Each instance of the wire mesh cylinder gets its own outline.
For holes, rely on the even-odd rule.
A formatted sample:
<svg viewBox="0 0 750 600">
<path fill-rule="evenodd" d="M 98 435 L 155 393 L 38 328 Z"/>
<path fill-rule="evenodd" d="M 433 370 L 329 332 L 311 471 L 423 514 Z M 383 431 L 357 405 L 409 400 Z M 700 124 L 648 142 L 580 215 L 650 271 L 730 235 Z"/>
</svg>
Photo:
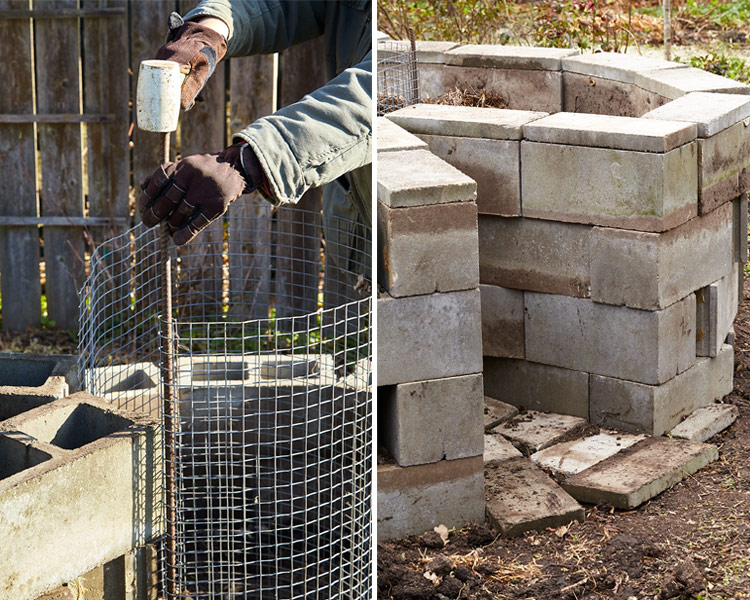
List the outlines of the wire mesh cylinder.
<svg viewBox="0 0 750 600">
<path fill-rule="evenodd" d="M 362 276 L 371 255 L 369 230 L 352 221 L 327 219 L 322 229 L 319 214 L 289 210 L 229 218 L 209 235 L 173 252 L 173 313 L 169 323 L 168 347 L 173 366 L 174 428 L 171 435 L 175 482 L 173 527 L 177 551 L 174 565 L 161 571 L 176 577 L 173 587 L 164 581 L 167 598 L 369 598 L 370 591 L 371 393 L 370 296 Z M 81 306 L 81 376 L 86 389 L 125 408 L 157 413 L 163 396 L 158 377 L 160 322 L 156 234 L 139 226 L 101 246 L 94 254 Z M 336 241 L 336 260 L 323 250 L 323 238 Z"/>
</svg>

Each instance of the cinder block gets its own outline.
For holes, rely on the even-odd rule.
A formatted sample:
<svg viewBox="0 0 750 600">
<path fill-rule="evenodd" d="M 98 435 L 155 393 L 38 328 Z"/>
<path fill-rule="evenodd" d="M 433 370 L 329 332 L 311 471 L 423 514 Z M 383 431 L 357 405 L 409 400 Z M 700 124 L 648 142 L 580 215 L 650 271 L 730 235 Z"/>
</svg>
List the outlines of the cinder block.
<svg viewBox="0 0 750 600">
<path fill-rule="evenodd" d="M 656 386 L 596 375 L 591 375 L 590 390 L 590 418 L 593 423 L 608 427 L 657 435 L 661 435 L 674 427 L 684 417 L 698 408 L 721 398 L 733 390 L 733 348 L 725 344 L 716 358 L 698 358 L 694 366 L 663 384 Z"/>
<path fill-rule="evenodd" d="M 741 95 L 722 93 L 700 92 L 693 92 L 678 98 L 642 116 L 647 119 L 660 119 L 672 121 L 681 121 L 695 123 L 698 128 L 698 135 L 702 138 L 709 138 L 750 117 L 750 99 Z"/>
<path fill-rule="evenodd" d="M 480 281 L 484 284 L 496 285 L 510 288 L 585 297 L 590 295 L 589 261 L 591 226 L 525 218 L 508 218 L 479 215 L 479 239 Z"/>
<path fill-rule="evenodd" d="M 437 64 L 443 64 L 445 61 L 445 52 L 461 46 L 457 43 L 448 41 L 438 41 L 416 40 L 416 59 L 418 63 Z M 387 40 L 386 44 L 378 48 L 380 57 L 389 55 L 388 54 L 409 52 L 412 46 L 408 40 Z"/>
<path fill-rule="evenodd" d="M 481 343 L 481 311 L 479 289 L 401 298 L 392 298 L 386 295 L 378 297 L 378 385 L 390 385 L 437 378 L 478 373 L 482 372 Z"/>
<path fill-rule="evenodd" d="M 377 199 L 392 208 L 455 202 L 473 201 L 476 197 L 476 183 L 467 176 L 426 150 L 384 152 L 379 158 L 377 181 Z"/>
<path fill-rule="evenodd" d="M 439 63 L 417 63 L 419 83 L 419 97 L 420 101 L 424 101 L 437 98 L 446 92 L 444 77 L 445 64 Z"/>
<path fill-rule="evenodd" d="M 516 406 L 539 411 L 552 412 L 588 418 L 589 414 L 589 377 L 587 373 L 519 360 L 486 357 L 484 361 L 484 378 L 485 394 L 491 397 Z"/>
<path fill-rule="evenodd" d="M 568 72 L 563 72 L 563 110 L 569 112 L 638 117 L 669 101 L 666 97 L 646 91 L 632 83 L 627 83 L 599 77 Z M 601 53 L 593 56 L 600 56 L 606 53 Z"/>
<path fill-rule="evenodd" d="M 401 467 L 481 455 L 483 451 L 483 397 L 482 374 L 428 380 L 383 388 L 386 392 L 378 409 L 383 411 L 383 439 L 386 446 Z"/>
<path fill-rule="evenodd" d="M 493 357 L 524 358 L 524 309 L 523 292 L 509 289 L 498 286 L 480 285 L 481 299 L 482 339 L 483 355 Z"/>
<path fill-rule="evenodd" d="M 735 231 L 734 236 L 735 241 L 734 246 L 734 261 L 743 265 L 747 263 L 748 251 L 748 197 L 747 192 L 743 192 L 733 203 L 733 210 L 734 214 L 733 219 L 734 227 Z"/>
<path fill-rule="evenodd" d="M 631 84 L 635 83 L 636 73 L 666 69 L 686 68 L 687 65 L 654 58 L 650 58 L 636 55 L 613 52 L 603 52 L 599 53 L 570 56 L 562 59 L 562 67 L 565 72 L 591 76 Z"/>
<path fill-rule="evenodd" d="M 391 208 L 378 201 L 378 281 L 391 296 L 398 297 L 477 288 L 479 281 L 478 235 L 477 230 L 477 206 L 472 202 L 462 202 L 401 208 Z"/>
<path fill-rule="evenodd" d="M 525 46 L 481 45 L 464 45 L 447 51 L 444 55 L 446 64 L 467 67 L 479 67 L 509 69 L 558 71 L 562 68 L 562 59 L 576 55 L 577 51 L 573 49 L 546 48 Z"/>
<path fill-rule="evenodd" d="M 663 154 L 522 141 L 521 146 L 521 164 L 522 210 L 524 216 L 560 221 L 584 223 L 645 231 L 664 231 L 675 227 L 697 215 L 698 164 L 696 143 L 690 143 Z"/>
<path fill-rule="evenodd" d="M 419 534 L 441 524 L 449 528 L 462 526 L 470 522 L 484 522 L 484 472 L 482 455 L 451 461 L 442 461 L 425 465 L 402 467 L 390 464 L 377 466 L 377 536 L 379 541 L 400 537 L 409 534 Z"/>
<path fill-rule="evenodd" d="M 693 219 L 682 225 L 661 234 L 632 231 L 621 229 L 595 227 L 591 235 L 591 299 L 597 302 L 648 310 L 661 309 L 685 297 L 697 289 L 716 281 L 717 277 L 732 272 L 734 236 L 732 208 L 727 205 L 707 215 Z"/>
<path fill-rule="evenodd" d="M 716 92 L 740 94 L 750 94 L 750 87 L 737 81 L 726 78 L 693 67 L 651 70 L 636 73 L 634 83 L 644 89 L 656 93 L 674 100 L 691 92 Z"/>
<path fill-rule="evenodd" d="M 419 149 L 427 149 L 427 144 L 390 120 L 384 117 L 376 118 L 377 152 L 401 151 Z"/>
<path fill-rule="evenodd" d="M 526 292 L 525 297 L 526 356 L 530 361 L 650 384 L 664 383 L 693 365 L 695 361 L 695 298 L 693 294 L 663 310 L 650 312 L 595 303 L 590 300 L 554 295 Z"/>
<path fill-rule="evenodd" d="M 696 320 L 696 355 L 714 357 L 718 355 L 732 327 L 738 309 L 737 283 L 738 270 L 733 267 L 730 273 L 718 281 L 697 291 L 696 296 L 697 313 Z"/>
</svg>

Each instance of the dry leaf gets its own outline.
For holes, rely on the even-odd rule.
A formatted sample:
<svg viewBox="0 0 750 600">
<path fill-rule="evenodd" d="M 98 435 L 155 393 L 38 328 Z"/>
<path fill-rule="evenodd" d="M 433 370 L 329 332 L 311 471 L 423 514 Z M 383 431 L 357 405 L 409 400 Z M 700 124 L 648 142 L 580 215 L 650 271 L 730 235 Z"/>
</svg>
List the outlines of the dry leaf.
<svg viewBox="0 0 750 600">
<path fill-rule="evenodd" d="M 441 581 L 441 579 L 438 575 L 431 571 L 427 571 L 423 574 L 426 579 L 427 579 L 431 581 L 435 587 L 437 587 Z"/>
<path fill-rule="evenodd" d="M 564 525 L 554 530 L 555 534 L 558 538 L 562 538 L 568 533 L 569 529 L 568 525 Z"/>
<path fill-rule="evenodd" d="M 448 529 L 445 525 L 441 524 L 433 528 L 435 532 L 439 534 L 440 537 L 443 542 L 444 546 L 448 544 Z"/>
</svg>

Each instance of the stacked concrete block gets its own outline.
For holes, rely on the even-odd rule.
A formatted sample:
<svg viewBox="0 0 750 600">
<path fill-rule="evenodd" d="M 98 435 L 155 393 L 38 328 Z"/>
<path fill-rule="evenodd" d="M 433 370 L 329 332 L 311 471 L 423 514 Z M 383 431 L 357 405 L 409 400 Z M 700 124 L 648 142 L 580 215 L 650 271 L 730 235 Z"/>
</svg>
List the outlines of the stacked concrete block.
<svg viewBox="0 0 750 600">
<path fill-rule="evenodd" d="M 426 41 L 418 40 L 416 44 L 416 55 L 419 84 L 419 101 L 436 98 L 445 92 L 444 76 L 445 52 L 459 46 L 456 42 L 432 41 Z M 407 41 L 396 41 L 385 39 L 378 42 L 378 60 L 382 60 L 392 54 L 403 54 L 411 51 L 411 44 Z"/>
<path fill-rule="evenodd" d="M 378 465 L 378 535 L 380 539 L 421 532 L 440 524 L 450 527 L 484 519 L 483 467 L 483 391 L 476 188 L 474 181 L 427 150 L 416 145 L 391 122 L 383 131 L 386 147 L 379 155 L 378 188 L 378 246 L 380 291 L 378 301 L 378 381 L 379 441 L 394 461 Z"/>
</svg>

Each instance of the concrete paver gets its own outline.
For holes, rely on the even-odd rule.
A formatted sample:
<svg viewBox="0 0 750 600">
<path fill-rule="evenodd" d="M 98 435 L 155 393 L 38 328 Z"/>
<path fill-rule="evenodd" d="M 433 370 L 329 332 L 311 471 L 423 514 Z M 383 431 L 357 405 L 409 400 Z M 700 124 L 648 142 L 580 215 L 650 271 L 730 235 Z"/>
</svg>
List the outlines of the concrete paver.
<svg viewBox="0 0 750 600">
<path fill-rule="evenodd" d="M 564 438 L 575 437 L 577 432 L 582 431 L 586 423 L 585 419 L 568 415 L 530 411 L 511 419 L 495 429 L 520 449 L 529 453 L 533 453 L 559 442 Z"/>
<path fill-rule="evenodd" d="M 699 408 L 671 430 L 670 435 L 675 438 L 680 438 L 698 442 L 704 442 L 730 426 L 738 418 L 738 407 L 728 404 L 715 404 Z"/>
</svg>

